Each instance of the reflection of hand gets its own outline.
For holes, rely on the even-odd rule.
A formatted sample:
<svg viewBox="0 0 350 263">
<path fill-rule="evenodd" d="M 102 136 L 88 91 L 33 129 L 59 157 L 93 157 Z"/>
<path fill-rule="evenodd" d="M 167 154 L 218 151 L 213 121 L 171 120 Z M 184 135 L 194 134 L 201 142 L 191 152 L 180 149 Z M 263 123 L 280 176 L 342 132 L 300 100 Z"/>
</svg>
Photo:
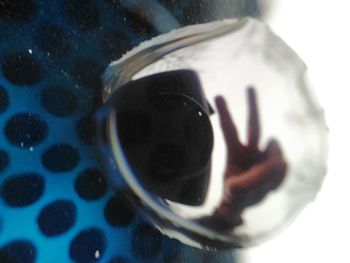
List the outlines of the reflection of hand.
<svg viewBox="0 0 350 263">
<path fill-rule="evenodd" d="M 287 165 L 284 159 L 279 145 L 276 140 L 270 140 L 264 151 L 259 150 L 258 145 L 260 133 L 259 121 L 255 90 L 249 87 L 248 92 L 249 115 L 248 134 L 248 141 L 247 145 L 243 145 L 239 140 L 237 130 L 226 105 L 224 98 L 220 96 L 216 97 L 216 104 L 219 114 L 221 127 L 223 131 L 225 140 L 227 147 L 227 163 L 224 182 L 225 194 L 223 199 L 215 214 L 228 228 L 242 223 L 241 214 L 246 207 L 253 205 L 259 202 L 266 196 L 268 192 L 275 189 L 280 185 L 284 178 L 287 170 Z"/>
</svg>

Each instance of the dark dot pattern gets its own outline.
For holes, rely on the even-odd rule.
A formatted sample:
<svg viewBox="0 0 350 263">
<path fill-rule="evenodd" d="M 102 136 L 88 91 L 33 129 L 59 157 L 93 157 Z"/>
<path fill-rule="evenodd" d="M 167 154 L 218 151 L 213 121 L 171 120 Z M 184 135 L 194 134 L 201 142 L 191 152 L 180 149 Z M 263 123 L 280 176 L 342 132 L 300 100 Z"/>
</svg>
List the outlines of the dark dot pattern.
<svg viewBox="0 0 350 263">
<path fill-rule="evenodd" d="M 48 24 L 40 28 L 38 33 L 37 36 L 37 42 L 39 47 L 42 51 L 47 52 L 47 55 L 60 56 L 64 55 L 68 53 L 71 47 L 71 44 L 68 36 L 63 29 L 53 24 Z"/>
<path fill-rule="evenodd" d="M 50 147 L 42 156 L 42 163 L 45 168 L 52 172 L 65 172 L 69 171 L 73 169 L 78 165 L 80 158 L 78 151 L 72 146 L 68 144 L 63 143 L 59 143 Z"/>
<path fill-rule="evenodd" d="M 67 89 L 60 87 L 51 87 L 44 90 L 43 91 L 41 95 L 42 104 L 48 112 L 59 117 L 63 117 L 67 116 L 71 114 L 76 110 L 77 106 L 77 101 L 75 95 L 68 89 Z"/>
<path fill-rule="evenodd" d="M 132 241 L 132 245 L 133 253 L 138 257 L 143 260 L 148 260 L 153 258 L 156 257 L 160 250 L 162 241 L 161 234 L 156 230 L 149 225 L 147 224 L 142 224 L 144 225 L 140 225 L 136 228 Z"/>
<path fill-rule="evenodd" d="M 20 113 L 10 118 L 6 124 L 5 129 L 5 134 L 8 141 L 17 146 L 26 148 L 34 146 L 42 142 L 46 138 L 48 131 L 48 127 L 46 123 L 40 116 L 30 113 Z"/>
<path fill-rule="evenodd" d="M 18 240 L 10 242 L 1 248 L 0 249 L 0 262 L 5 263 L 31 263 L 35 262 L 36 257 L 37 253 L 35 248 L 33 244 L 29 241 L 27 240 Z"/>
<path fill-rule="evenodd" d="M 66 232 L 71 228 L 72 228 L 76 221 L 77 214 L 77 210 L 76 206 L 72 201 L 66 200 L 57 200 L 44 207 L 41 211 L 37 219 L 38 225 L 40 229 L 43 234 L 49 237 L 60 235 Z"/>
<path fill-rule="evenodd" d="M 100 15 L 99 11 L 97 7 L 97 1 L 93 0 L 88 0 L 83 2 L 75 1 L 65 0 L 63 4 L 63 9 L 65 14 L 71 23 L 78 27 L 82 32 L 94 30 L 98 28 L 100 21 Z"/>
<path fill-rule="evenodd" d="M 2 113 L 8 108 L 9 104 L 9 97 L 7 92 L 4 88 L 0 86 L 0 113 Z"/>
<path fill-rule="evenodd" d="M 44 263 L 48 262 L 134 262 L 167 262 L 169 253 L 176 262 L 205 262 L 205 257 L 199 258 L 194 250 L 161 235 L 149 226 L 143 227 L 144 219 L 124 200 L 123 191 L 110 188 L 96 159 L 96 131 L 94 115 L 102 103 L 101 75 L 111 61 L 117 59 L 140 42 L 158 34 L 150 22 L 156 14 L 147 9 L 147 17 L 139 14 L 149 7 L 141 1 L 130 1 L 129 10 L 123 0 L 94 0 L 80 1 L 58 0 L 49 1 L 35 0 L 1 0 L 0 8 L 0 183 L 0 262 Z M 180 0 L 159 1 L 184 24 L 191 20 L 183 14 L 183 10 L 196 1 Z M 147 132 L 147 125 L 139 121 L 138 126 Z M 201 10 L 197 10 L 196 16 L 187 12 L 186 16 L 199 17 Z M 187 129 L 190 138 L 192 129 Z M 232 262 L 231 256 L 229 260 L 219 262 Z"/>
<path fill-rule="evenodd" d="M 0 174 L 1 176 L 1 172 L 5 170 L 9 164 L 9 157 L 6 151 L 5 151 L 1 149 L 0 150 Z"/>
<path fill-rule="evenodd" d="M 116 256 L 112 258 L 109 262 L 110 263 L 127 263 L 131 262 L 126 258 L 121 256 Z"/>
<path fill-rule="evenodd" d="M 42 196 L 44 192 L 45 184 L 43 177 L 37 174 L 31 173 L 27 173 L 29 174 L 25 174 L 15 175 L 10 177 L 4 181 L 1 187 L 1 195 L 3 199 L 8 206 L 15 207 L 24 207 L 32 204 L 36 202 Z"/>
<path fill-rule="evenodd" d="M 102 197 L 105 193 L 107 189 L 107 183 L 103 173 L 98 169 L 94 168 L 83 171 L 79 174 L 76 179 L 74 185 L 75 190 L 80 197 L 85 200 L 90 201 L 96 200 Z"/>
<path fill-rule="evenodd" d="M 11 53 L 7 55 L 6 54 L 4 62 L 2 65 L 2 70 L 4 75 L 6 79 L 14 84 L 19 85 L 33 85 L 38 83 L 41 79 L 43 75 L 43 71 L 42 67 L 35 58 L 31 55 L 27 53 Z"/>
<path fill-rule="evenodd" d="M 101 258 L 102 258 L 106 248 L 106 239 L 105 235 L 103 231 L 99 229 L 94 227 L 94 228 L 85 229 L 78 234 L 72 241 L 70 245 L 70 257 L 76 262 L 88 263 L 91 262 L 97 262 Z"/>
<path fill-rule="evenodd" d="M 36 10 L 36 6 L 34 1 L 32 0 L 20 1 L 22 0 L 3 0 L 0 4 L 0 18 L 2 19 L 9 20 L 15 22 L 25 22 L 29 20 L 35 14 Z"/>
<path fill-rule="evenodd" d="M 130 224 L 132 220 L 134 217 L 134 213 L 131 209 L 130 207 L 131 207 L 130 203 L 126 200 L 126 197 L 121 194 L 118 194 L 109 199 L 105 207 L 104 211 L 104 215 L 107 221 L 111 226 L 118 227 L 124 227 Z"/>
</svg>

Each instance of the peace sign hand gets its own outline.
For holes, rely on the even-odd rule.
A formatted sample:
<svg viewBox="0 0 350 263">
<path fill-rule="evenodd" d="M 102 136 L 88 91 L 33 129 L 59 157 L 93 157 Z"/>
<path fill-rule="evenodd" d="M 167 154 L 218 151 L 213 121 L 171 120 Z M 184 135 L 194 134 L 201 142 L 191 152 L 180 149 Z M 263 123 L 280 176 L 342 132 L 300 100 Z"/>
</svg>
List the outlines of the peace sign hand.
<svg viewBox="0 0 350 263">
<path fill-rule="evenodd" d="M 265 150 L 261 151 L 258 146 L 260 134 L 259 118 L 255 90 L 249 87 L 248 92 L 249 115 L 248 128 L 248 144 L 244 145 L 239 140 L 237 130 L 228 110 L 225 100 L 222 96 L 216 97 L 216 104 L 219 114 L 221 127 L 223 131 L 225 140 L 227 147 L 227 162 L 224 181 L 225 191 L 224 197 L 214 216 L 219 219 L 222 228 L 231 228 L 242 223 L 241 214 L 246 207 L 256 204 L 262 200 L 269 192 L 277 188 L 282 182 L 286 174 L 287 168 L 287 164 L 284 159 L 279 145 L 276 140 L 270 140 Z"/>
</svg>

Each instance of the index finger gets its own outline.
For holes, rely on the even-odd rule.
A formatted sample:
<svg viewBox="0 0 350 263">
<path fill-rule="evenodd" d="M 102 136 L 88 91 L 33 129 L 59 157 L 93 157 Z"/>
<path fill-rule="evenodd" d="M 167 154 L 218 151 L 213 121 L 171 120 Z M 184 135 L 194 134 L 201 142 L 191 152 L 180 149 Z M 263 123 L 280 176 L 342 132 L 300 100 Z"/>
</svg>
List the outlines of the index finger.
<svg viewBox="0 0 350 263">
<path fill-rule="evenodd" d="M 217 96 L 215 99 L 216 106 L 218 110 L 220 121 L 221 128 L 222 128 L 226 144 L 228 153 L 228 159 L 231 163 L 233 159 L 237 155 L 238 157 L 241 146 L 241 144 L 239 140 L 238 135 L 237 129 L 232 119 L 227 106 L 225 100 L 222 96 Z"/>
</svg>

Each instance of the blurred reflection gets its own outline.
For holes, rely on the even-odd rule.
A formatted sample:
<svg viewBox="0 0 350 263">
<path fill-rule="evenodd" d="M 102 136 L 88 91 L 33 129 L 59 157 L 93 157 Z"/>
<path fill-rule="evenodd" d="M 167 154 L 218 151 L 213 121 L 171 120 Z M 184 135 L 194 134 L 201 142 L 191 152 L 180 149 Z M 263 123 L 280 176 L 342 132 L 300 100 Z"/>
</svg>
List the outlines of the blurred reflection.
<svg viewBox="0 0 350 263">
<path fill-rule="evenodd" d="M 134 203 L 164 233 L 192 245 L 222 247 L 246 246 L 258 243 L 269 237 L 293 218 L 318 190 L 307 181 L 321 182 L 324 176 L 325 130 L 323 116 L 317 103 L 309 91 L 305 65 L 295 53 L 263 23 L 250 18 L 236 20 L 228 20 L 182 28 L 147 41 L 108 67 L 104 75 L 105 87 L 103 97 L 105 104 L 98 114 L 99 145 L 109 179 L 116 189 L 127 186 L 140 201 Z M 239 137 L 247 133 L 246 142 Z"/>
</svg>

